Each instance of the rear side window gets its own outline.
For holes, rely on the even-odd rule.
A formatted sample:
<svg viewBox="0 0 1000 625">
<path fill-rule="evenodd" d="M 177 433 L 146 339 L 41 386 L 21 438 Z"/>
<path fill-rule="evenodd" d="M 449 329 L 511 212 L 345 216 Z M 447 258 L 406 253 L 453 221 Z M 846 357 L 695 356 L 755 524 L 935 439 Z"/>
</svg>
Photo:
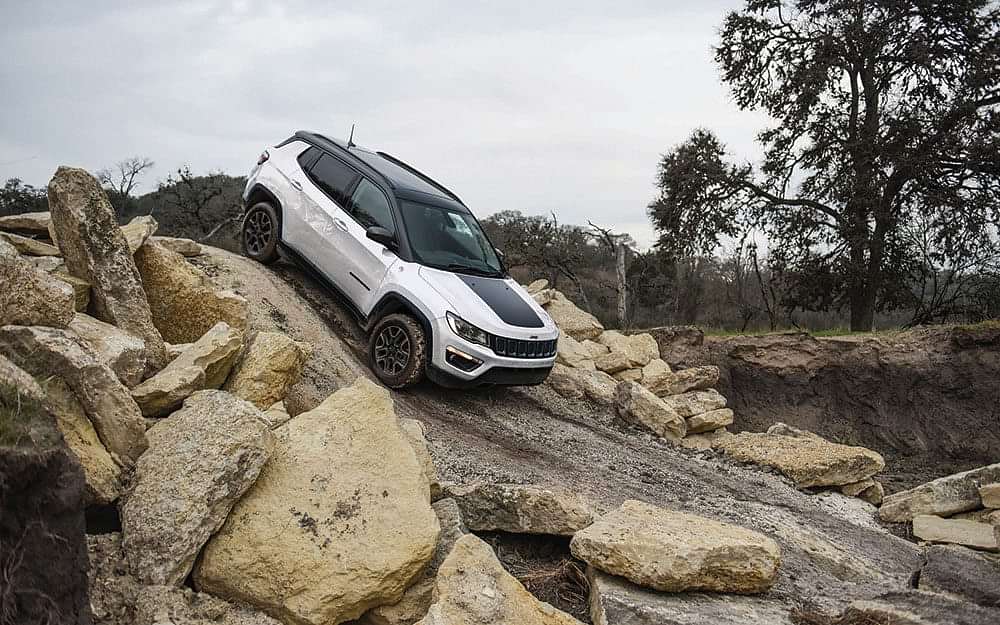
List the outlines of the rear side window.
<svg viewBox="0 0 1000 625">
<path fill-rule="evenodd" d="M 352 197 L 350 212 L 354 218 L 366 228 L 379 225 L 395 235 L 395 229 L 390 205 L 384 193 L 368 180 L 363 178 L 359 183 Z"/>
<path fill-rule="evenodd" d="M 307 171 L 312 165 L 314 163 L 320 152 L 318 148 L 314 147 L 310 147 L 302 152 L 297 158 L 299 164 L 303 171 Z"/>
<path fill-rule="evenodd" d="M 349 191 L 359 176 L 355 171 L 337 159 L 327 154 L 322 154 L 308 172 L 310 179 L 325 193 L 342 207 L 346 208 L 349 204 Z"/>
</svg>

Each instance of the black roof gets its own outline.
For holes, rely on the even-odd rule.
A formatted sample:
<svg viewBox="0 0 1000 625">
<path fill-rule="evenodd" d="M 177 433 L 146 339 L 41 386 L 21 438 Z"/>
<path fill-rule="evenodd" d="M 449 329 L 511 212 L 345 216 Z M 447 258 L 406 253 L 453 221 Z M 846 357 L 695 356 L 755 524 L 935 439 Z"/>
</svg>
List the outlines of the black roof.
<svg viewBox="0 0 1000 625">
<path fill-rule="evenodd" d="M 442 205 L 465 212 L 469 212 L 458 196 L 436 181 L 404 162 L 386 153 L 369 150 L 356 145 L 348 146 L 346 141 L 329 138 L 321 134 L 309 131 L 298 131 L 294 135 L 343 157 L 362 172 L 385 181 L 397 197 L 405 199 Z"/>
</svg>

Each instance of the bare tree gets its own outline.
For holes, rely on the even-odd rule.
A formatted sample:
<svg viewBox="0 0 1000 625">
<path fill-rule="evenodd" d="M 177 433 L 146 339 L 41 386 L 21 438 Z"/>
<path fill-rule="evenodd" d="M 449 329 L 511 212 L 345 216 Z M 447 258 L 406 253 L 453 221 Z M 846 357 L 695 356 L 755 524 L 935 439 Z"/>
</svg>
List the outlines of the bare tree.
<svg viewBox="0 0 1000 625">
<path fill-rule="evenodd" d="M 97 177 L 100 182 L 109 192 L 110 199 L 119 216 L 124 214 L 132 197 L 132 192 L 138 184 L 140 178 L 145 171 L 154 167 L 154 161 L 147 157 L 134 156 L 115 163 L 113 168 L 102 169 L 97 172 Z"/>
<path fill-rule="evenodd" d="M 627 304 L 628 300 L 627 283 L 627 259 L 628 243 L 632 238 L 626 234 L 615 234 L 609 229 L 598 226 L 591 221 L 588 221 L 589 226 L 594 230 L 596 239 L 611 250 L 615 258 L 615 272 L 616 278 L 614 288 L 617 295 L 617 304 L 616 309 L 619 326 L 623 329 L 627 328 L 628 318 L 628 311 Z"/>
</svg>

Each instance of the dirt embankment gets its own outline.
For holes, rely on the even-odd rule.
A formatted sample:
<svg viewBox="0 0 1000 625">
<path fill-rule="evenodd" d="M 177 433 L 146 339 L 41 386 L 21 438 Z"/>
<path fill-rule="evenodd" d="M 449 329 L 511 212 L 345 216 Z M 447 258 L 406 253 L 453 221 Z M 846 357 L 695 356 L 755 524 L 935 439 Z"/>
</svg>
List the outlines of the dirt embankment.
<svg viewBox="0 0 1000 625">
<path fill-rule="evenodd" d="M 838 441 L 872 447 L 897 463 L 896 470 L 928 464 L 926 471 L 943 474 L 956 467 L 983 465 L 1000 459 L 1000 324 L 984 324 L 980 326 L 927 328 L 877 337 L 816 338 L 803 333 L 760 336 L 702 337 L 700 332 L 687 328 L 659 328 L 651 331 L 658 341 L 664 358 L 673 366 L 712 364 L 721 367 L 720 391 L 728 398 L 737 415 L 733 429 L 761 431 L 779 420 Z"/>
</svg>

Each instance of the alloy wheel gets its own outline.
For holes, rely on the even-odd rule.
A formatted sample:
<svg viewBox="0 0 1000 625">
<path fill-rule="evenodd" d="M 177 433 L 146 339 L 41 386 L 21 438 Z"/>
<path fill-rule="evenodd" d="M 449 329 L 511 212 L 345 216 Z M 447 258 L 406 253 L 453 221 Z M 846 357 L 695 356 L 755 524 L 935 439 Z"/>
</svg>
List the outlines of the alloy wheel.
<svg viewBox="0 0 1000 625">
<path fill-rule="evenodd" d="M 402 327 L 395 325 L 389 325 L 382 329 L 376 339 L 374 347 L 374 360 L 379 369 L 389 376 L 395 376 L 404 370 L 409 361 L 411 352 L 410 339 Z"/>
<path fill-rule="evenodd" d="M 266 212 L 261 210 L 257 210 L 248 217 L 244 230 L 245 244 L 248 251 L 254 255 L 260 255 L 269 243 L 271 239 L 273 228 L 270 216 Z"/>
</svg>

